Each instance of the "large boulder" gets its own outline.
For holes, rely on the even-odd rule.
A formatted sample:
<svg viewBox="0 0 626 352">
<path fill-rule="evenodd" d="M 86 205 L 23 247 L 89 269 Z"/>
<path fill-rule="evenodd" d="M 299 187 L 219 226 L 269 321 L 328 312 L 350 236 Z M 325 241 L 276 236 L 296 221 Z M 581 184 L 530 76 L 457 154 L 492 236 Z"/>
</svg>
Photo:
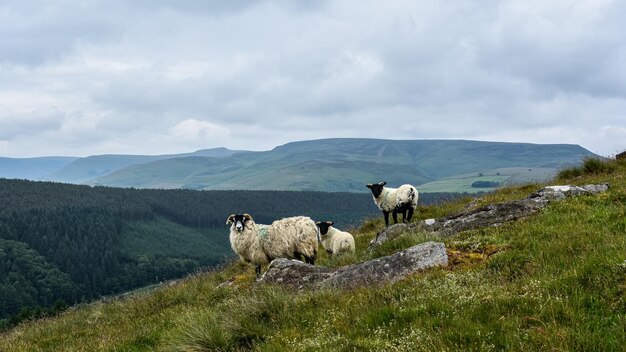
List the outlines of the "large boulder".
<svg viewBox="0 0 626 352">
<path fill-rule="evenodd" d="M 447 265 L 448 261 L 445 244 L 436 242 L 426 242 L 388 256 L 375 259 L 365 262 L 337 268 L 332 268 L 310 265 L 296 260 L 278 259 L 272 261 L 267 272 L 259 279 L 259 283 L 273 283 L 295 288 L 322 288 L 326 287 L 347 288 L 361 286 L 381 285 L 398 281 L 427 268 Z"/>
</svg>

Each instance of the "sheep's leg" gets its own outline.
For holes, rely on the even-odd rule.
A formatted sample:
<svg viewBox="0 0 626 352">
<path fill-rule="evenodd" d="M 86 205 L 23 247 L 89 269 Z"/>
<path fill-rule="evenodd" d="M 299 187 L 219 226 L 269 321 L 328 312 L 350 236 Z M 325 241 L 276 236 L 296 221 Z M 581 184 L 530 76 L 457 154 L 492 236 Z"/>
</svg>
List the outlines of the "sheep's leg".
<svg viewBox="0 0 626 352">
<path fill-rule="evenodd" d="M 261 267 L 260 265 L 256 265 L 255 267 L 256 277 L 258 279 L 260 278 L 261 274 Z"/>
<path fill-rule="evenodd" d="M 385 224 L 388 228 L 389 225 L 389 212 L 385 211 L 383 211 L 384 216 Z"/>
<path fill-rule="evenodd" d="M 414 213 L 414 209 L 411 207 L 409 207 L 407 213 L 407 223 L 410 222 Z"/>
<path fill-rule="evenodd" d="M 294 258 L 300 261 L 302 261 L 306 262 L 306 256 L 304 256 L 305 258 L 305 260 L 302 259 L 303 255 L 300 252 L 296 251 L 294 253 Z"/>
<path fill-rule="evenodd" d="M 396 210 L 395 209 L 392 213 L 393 219 L 395 224 L 399 223 L 398 222 L 398 219 L 397 218 L 398 214 Z"/>
<path fill-rule="evenodd" d="M 304 256 L 305 258 L 305 262 L 312 265 L 315 265 L 315 256 L 310 257 L 308 256 Z"/>
</svg>

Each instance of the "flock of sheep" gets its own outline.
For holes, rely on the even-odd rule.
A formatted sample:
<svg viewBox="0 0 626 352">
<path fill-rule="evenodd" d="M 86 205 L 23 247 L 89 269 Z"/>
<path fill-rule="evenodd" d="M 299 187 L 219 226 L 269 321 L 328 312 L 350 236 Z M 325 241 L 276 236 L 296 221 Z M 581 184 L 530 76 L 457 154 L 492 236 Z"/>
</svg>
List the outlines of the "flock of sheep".
<svg viewBox="0 0 626 352">
<path fill-rule="evenodd" d="M 311 218 L 304 216 L 290 217 L 275 221 L 270 225 L 256 224 L 250 214 L 233 214 L 228 217 L 226 224 L 231 224 L 230 231 L 230 242 L 232 248 L 242 261 L 255 265 L 256 275 L 260 276 L 262 265 L 268 264 L 274 259 L 279 258 L 298 259 L 310 264 L 315 264 L 319 242 L 329 255 L 350 254 L 355 252 L 355 244 L 353 236 L 349 233 L 334 228 L 332 221 L 314 222 Z M 406 184 L 396 188 L 385 187 L 386 182 L 380 182 L 366 185 L 372 192 L 374 202 L 383 213 L 386 226 L 389 226 L 389 214 L 391 213 L 395 223 L 398 223 L 397 214 L 403 214 L 403 222 L 410 222 L 418 202 L 418 192 L 414 186 Z"/>
</svg>

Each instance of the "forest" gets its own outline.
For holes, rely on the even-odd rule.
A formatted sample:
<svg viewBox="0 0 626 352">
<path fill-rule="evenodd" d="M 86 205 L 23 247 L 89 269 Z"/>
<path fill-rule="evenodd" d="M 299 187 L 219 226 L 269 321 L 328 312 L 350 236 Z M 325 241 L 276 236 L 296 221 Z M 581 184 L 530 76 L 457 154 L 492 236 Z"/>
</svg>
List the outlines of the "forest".
<svg viewBox="0 0 626 352">
<path fill-rule="evenodd" d="M 224 221 L 230 213 L 250 213 L 258 223 L 267 223 L 286 216 L 307 215 L 316 220 L 332 220 L 340 227 L 344 228 L 359 224 L 365 218 L 375 216 L 379 213 L 369 194 L 283 191 L 209 191 L 128 189 L 18 180 L 0 179 L 0 327 L 12 325 L 21 319 L 54 311 L 66 306 L 183 276 L 206 267 L 212 267 L 233 257 L 228 240 L 228 228 Z M 457 194 L 423 194 L 420 203 L 428 203 L 457 197 Z"/>
</svg>

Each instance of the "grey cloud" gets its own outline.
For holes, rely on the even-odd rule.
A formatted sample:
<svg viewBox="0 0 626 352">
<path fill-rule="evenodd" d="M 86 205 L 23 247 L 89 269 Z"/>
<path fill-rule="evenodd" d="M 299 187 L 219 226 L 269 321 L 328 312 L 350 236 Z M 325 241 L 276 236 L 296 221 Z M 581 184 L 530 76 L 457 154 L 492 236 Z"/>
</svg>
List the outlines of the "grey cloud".
<svg viewBox="0 0 626 352">
<path fill-rule="evenodd" d="M 479 2 L 448 2 L 430 3 L 396 0 L 383 3 L 348 1 L 186 1 L 180 3 L 144 0 L 135 2 L 68 2 L 61 5 L 14 3 L 0 7 L 14 18 L 0 24 L 0 36 L 20 38 L 0 45 L 0 95 L 14 91 L 50 100 L 32 102 L 38 108 L 55 108 L 67 112 L 57 137 L 77 144 L 93 135 L 93 150 L 133 148 L 153 148 L 158 152 L 190 147 L 189 141 L 177 140 L 167 133 L 184 120 L 199 120 L 230 129 L 229 147 L 259 149 L 298 139 L 333 137 L 510 139 L 555 142 L 602 143 L 583 132 L 610 125 L 599 133 L 614 138 L 626 135 L 620 126 L 626 126 L 626 64 L 626 41 L 622 36 L 625 4 L 585 2 L 571 4 L 566 1 L 540 2 L 500 1 L 486 5 Z M 146 141 L 143 146 L 131 141 L 140 137 Z M 578 128 L 562 129 L 564 124 L 576 124 Z"/>
<path fill-rule="evenodd" d="M 85 44 L 92 45 L 119 38 L 120 33 L 119 29 L 115 24 L 117 17 L 108 11 L 114 12 L 111 7 L 100 6 L 96 3 L 66 1 L 66 2 L 29 1 L 27 2 L 13 2 L 0 4 L 0 35 L 3 39 L 0 43 L 0 62 L 27 65 L 39 65 L 47 61 L 58 60 L 74 51 L 78 45 Z"/>
<path fill-rule="evenodd" d="M 38 110 L 26 112 L 19 112 L 0 106 L 0 140 L 11 140 L 19 136 L 34 136 L 47 131 L 54 130 L 58 130 L 62 125 L 65 114 L 58 110 L 53 108 L 44 110 Z"/>
<path fill-rule="evenodd" d="M 579 14 L 573 14 L 573 8 L 602 3 L 587 2 L 571 3 L 562 5 L 563 11 L 541 16 L 524 16 L 504 22 L 502 20 L 491 28 L 491 35 L 484 38 L 480 61 L 483 67 L 498 71 L 502 74 L 516 76 L 530 81 L 542 95 L 550 97 L 560 92 L 581 93 L 593 96 L 626 97 L 626 69 L 624 69 L 624 49 L 626 45 L 626 38 L 618 34 L 626 30 L 623 19 L 626 14 L 626 4 L 619 2 L 613 2 L 606 6 L 600 15 L 594 16 L 592 11 L 579 10 Z M 578 21 L 572 21 L 571 16 L 585 17 Z"/>
</svg>

